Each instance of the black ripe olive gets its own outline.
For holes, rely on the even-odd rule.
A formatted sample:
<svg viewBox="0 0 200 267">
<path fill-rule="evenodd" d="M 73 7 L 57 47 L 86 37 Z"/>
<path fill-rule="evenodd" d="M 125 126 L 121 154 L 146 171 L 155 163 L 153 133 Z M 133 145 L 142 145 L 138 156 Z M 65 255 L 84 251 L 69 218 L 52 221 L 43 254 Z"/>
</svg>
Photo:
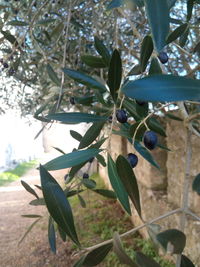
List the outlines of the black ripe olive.
<svg viewBox="0 0 200 267">
<path fill-rule="evenodd" d="M 145 147 L 149 149 L 150 150 L 152 150 L 157 146 L 158 140 L 156 133 L 152 131 L 149 131 L 145 132 L 143 140 L 144 142 Z"/>
<path fill-rule="evenodd" d="M 74 97 L 70 97 L 70 99 L 69 100 L 72 105 L 75 105 L 75 101 Z"/>
<path fill-rule="evenodd" d="M 163 64 L 167 63 L 169 58 L 168 57 L 167 53 L 163 52 L 160 52 L 158 56 L 159 59 L 162 64 Z"/>
<path fill-rule="evenodd" d="M 127 114 L 125 110 L 117 110 L 116 112 L 116 116 L 117 120 L 121 123 L 126 123 L 128 119 Z"/>
<path fill-rule="evenodd" d="M 86 173 L 83 174 L 83 179 L 88 179 L 89 177 L 90 176 Z"/>
<path fill-rule="evenodd" d="M 138 158 L 135 154 L 131 153 L 129 153 L 127 157 L 127 159 L 132 168 L 136 167 L 136 166 L 138 162 Z"/>
<path fill-rule="evenodd" d="M 9 66 L 8 63 L 4 62 L 6 63 L 3 63 L 3 67 L 6 68 L 10 67 Z"/>
</svg>

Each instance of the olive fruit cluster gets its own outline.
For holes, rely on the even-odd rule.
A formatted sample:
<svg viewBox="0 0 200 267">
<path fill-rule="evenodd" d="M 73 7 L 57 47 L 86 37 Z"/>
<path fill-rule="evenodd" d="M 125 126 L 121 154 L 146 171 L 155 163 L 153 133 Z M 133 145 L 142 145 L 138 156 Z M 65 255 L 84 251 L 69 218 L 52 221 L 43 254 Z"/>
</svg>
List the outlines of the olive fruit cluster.
<svg viewBox="0 0 200 267">
<path fill-rule="evenodd" d="M 146 131 L 143 137 L 143 140 L 145 147 L 149 149 L 149 150 L 153 150 L 157 146 L 158 140 L 156 133 L 152 131 Z M 127 155 L 127 159 L 132 168 L 136 167 L 136 166 L 138 163 L 138 159 L 137 155 L 133 154 L 134 153 L 130 153 Z"/>
</svg>

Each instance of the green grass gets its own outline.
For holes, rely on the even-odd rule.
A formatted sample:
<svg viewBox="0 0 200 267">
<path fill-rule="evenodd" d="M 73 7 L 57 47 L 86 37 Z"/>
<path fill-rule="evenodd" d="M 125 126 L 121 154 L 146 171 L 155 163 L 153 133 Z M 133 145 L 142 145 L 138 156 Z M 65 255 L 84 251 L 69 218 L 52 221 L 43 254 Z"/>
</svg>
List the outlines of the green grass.
<svg viewBox="0 0 200 267">
<path fill-rule="evenodd" d="M 18 179 L 22 176 L 29 170 L 37 166 L 38 163 L 37 160 L 31 160 L 33 161 L 25 162 L 24 162 L 20 164 L 15 168 L 13 170 L 9 170 L 5 172 L 1 173 L 0 174 L 0 186 L 2 186 L 9 183 L 14 181 Z"/>
<path fill-rule="evenodd" d="M 77 196 L 71 197 L 70 200 L 77 225 L 76 226 L 79 234 L 79 238 L 83 247 L 86 247 L 94 245 L 100 242 L 113 237 L 114 232 L 123 233 L 131 229 L 133 226 L 128 216 L 120 208 L 118 203 L 114 200 L 105 198 L 88 190 L 80 194 L 87 203 L 86 208 L 82 208 L 80 204 L 79 200 Z M 153 258 L 163 267 L 174 267 L 174 264 L 166 260 L 164 260 L 158 256 L 151 241 L 149 240 L 145 240 L 137 233 L 134 234 L 122 239 L 123 245 L 126 252 L 133 260 L 135 257 L 135 251 L 140 251 L 144 253 L 144 254 Z M 113 266 L 118 267 L 127 266 L 120 263 L 117 257 L 114 252 L 110 252 L 104 261 L 97 266 L 105 267 L 109 267 Z M 103 188 L 104 186 L 102 180 L 97 174 L 92 177 L 97 183 L 97 188 Z"/>
</svg>

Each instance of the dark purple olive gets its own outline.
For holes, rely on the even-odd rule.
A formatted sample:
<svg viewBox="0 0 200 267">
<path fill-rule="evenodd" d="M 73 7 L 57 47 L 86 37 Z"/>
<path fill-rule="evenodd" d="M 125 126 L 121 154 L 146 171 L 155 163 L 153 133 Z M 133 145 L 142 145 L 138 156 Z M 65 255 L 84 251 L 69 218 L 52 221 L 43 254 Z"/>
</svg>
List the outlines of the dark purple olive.
<svg viewBox="0 0 200 267">
<path fill-rule="evenodd" d="M 127 157 L 127 159 L 129 162 L 132 168 L 136 167 L 136 166 L 138 162 L 138 158 L 135 154 L 131 153 L 129 153 Z"/>
<path fill-rule="evenodd" d="M 146 148 L 149 148 L 147 149 L 152 150 L 157 146 L 158 140 L 156 133 L 152 131 L 146 131 L 144 135 L 143 141 Z"/>
<path fill-rule="evenodd" d="M 169 58 L 168 59 L 168 55 L 164 52 L 160 52 L 158 56 L 159 59 L 162 64 L 163 64 L 167 63 Z"/>
<path fill-rule="evenodd" d="M 10 67 L 9 66 L 8 63 L 4 62 L 6 63 L 3 63 L 3 67 L 6 68 Z"/>
<path fill-rule="evenodd" d="M 70 97 L 69 100 L 69 102 L 73 105 L 75 105 L 75 101 L 74 97 Z"/>
<path fill-rule="evenodd" d="M 44 16 L 46 18 L 48 18 L 48 13 L 45 13 Z"/>
<path fill-rule="evenodd" d="M 83 174 L 83 179 L 88 179 L 89 177 L 90 176 L 86 173 Z"/>
<path fill-rule="evenodd" d="M 147 103 L 144 101 L 143 101 L 136 100 L 136 103 L 141 106 L 143 106 Z"/>
<path fill-rule="evenodd" d="M 117 110 L 116 112 L 116 116 L 117 120 L 121 123 L 126 123 L 128 119 L 127 114 L 125 110 Z"/>
<path fill-rule="evenodd" d="M 3 63 L 3 58 L 1 58 L 0 61 L 0 63 L 4 64 Z"/>
</svg>

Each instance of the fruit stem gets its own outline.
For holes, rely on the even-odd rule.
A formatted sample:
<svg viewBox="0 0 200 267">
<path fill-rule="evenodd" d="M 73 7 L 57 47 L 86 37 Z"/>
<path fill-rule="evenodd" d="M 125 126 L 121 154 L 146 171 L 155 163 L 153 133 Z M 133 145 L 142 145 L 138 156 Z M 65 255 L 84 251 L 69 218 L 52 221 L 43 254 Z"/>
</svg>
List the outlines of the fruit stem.
<svg viewBox="0 0 200 267">
<path fill-rule="evenodd" d="M 166 107 L 172 104 L 173 103 L 168 103 L 164 105 L 163 105 L 159 108 L 148 114 L 138 125 L 134 133 L 132 144 L 136 143 L 135 142 L 135 139 L 137 132 L 142 125 L 144 124 L 148 130 L 148 127 L 146 123 L 146 122 L 148 119 L 149 118 L 154 115 L 154 114 L 160 110 L 161 110 Z"/>
</svg>

